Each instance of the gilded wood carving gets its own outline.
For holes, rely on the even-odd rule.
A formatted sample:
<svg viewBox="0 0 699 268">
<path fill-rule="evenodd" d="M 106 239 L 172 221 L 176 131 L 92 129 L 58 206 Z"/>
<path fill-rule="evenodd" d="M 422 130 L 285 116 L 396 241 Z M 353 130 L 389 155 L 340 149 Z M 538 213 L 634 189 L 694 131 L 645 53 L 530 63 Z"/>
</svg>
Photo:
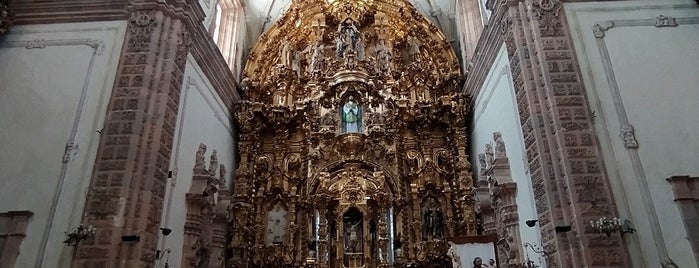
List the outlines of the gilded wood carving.
<svg viewBox="0 0 699 268">
<path fill-rule="evenodd" d="M 357 1 L 341 0 L 327 1 L 294 1 L 285 15 L 262 37 L 249 56 L 242 83 L 243 99 L 237 106 L 235 115 L 240 127 L 240 164 L 237 170 L 231 208 L 232 236 L 230 263 L 233 267 L 400 267 L 411 265 L 426 267 L 448 263 L 446 238 L 459 235 L 475 235 L 476 231 L 471 193 L 473 186 L 467 152 L 465 117 L 469 110 L 470 97 L 461 93 L 462 81 L 456 56 L 444 36 L 406 1 L 370 0 Z M 277 236 L 284 241 L 265 242 L 265 232 L 270 230 L 268 216 L 277 204 L 283 204 L 286 227 Z"/>
</svg>

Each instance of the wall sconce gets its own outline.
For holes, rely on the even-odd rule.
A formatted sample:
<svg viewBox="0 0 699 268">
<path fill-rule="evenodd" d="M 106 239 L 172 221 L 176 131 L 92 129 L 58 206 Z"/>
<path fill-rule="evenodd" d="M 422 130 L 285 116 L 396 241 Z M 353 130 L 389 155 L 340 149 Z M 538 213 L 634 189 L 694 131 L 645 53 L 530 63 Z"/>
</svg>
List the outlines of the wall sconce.
<svg viewBox="0 0 699 268">
<path fill-rule="evenodd" d="M 632 226 L 631 222 L 629 220 L 617 218 L 618 217 L 610 218 L 603 217 L 597 220 L 591 220 L 590 223 L 591 227 L 601 233 L 605 233 L 607 237 L 610 237 L 613 232 L 618 232 L 622 234 L 629 233 L 634 233 L 636 230 Z"/>
<path fill-rule="evenodd" d="M 96 230 L 92 225 L 86 226 L 80 224 L 79 226 L 75 227 L 69 232 L 65 232 L 67 239 L 62 243 L 66 243 L 69 246 L 75 247 L 82 241 L 88 238 L 92 237 L 96 234 Z"/>
<path fill-rule="evenodd" d="M 531 243 L 527 242 L 525 242 L 524 245 L 525 249 L 528 248 L 532 250 L 532 251 L 545 257 L 546 256 L 550 255 L 552 252 L 548 252 L 546 251 L 541 247 Z M 528 253 L 527 254 L 528 256 Z"/>
</svg>

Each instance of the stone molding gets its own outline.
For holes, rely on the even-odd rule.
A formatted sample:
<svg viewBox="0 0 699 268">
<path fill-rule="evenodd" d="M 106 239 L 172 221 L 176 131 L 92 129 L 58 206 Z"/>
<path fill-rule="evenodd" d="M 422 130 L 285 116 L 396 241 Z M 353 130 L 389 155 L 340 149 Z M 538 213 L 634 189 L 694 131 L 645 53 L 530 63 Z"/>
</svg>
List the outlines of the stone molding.
<svg viewBox="0 0 699 268">
<path fill-rule="evenodd" d="M 669 17 L 661 14 L 654 18 L 630 20 L 609 20 L 598 22 L 592 26 L 592 33 L 596 39 L 596 42 L 612 97 L 618 121 L 621 126 L 619 132 L 619 136 L 628 152 L 633 169 L 634 175 L 638 184 L 644 205 L 649 216 L 650 227 L 663 267 L 673 267 L 668 265 L 675 263 L 670 259 L 667 246 L 662 231 L 649 186 L 646 182 L 647 176 L 644 170 L 640 155 L 638 151 L 639 145 L 634 128 L 628 117 L 623 101 L 617 79 L 607 45 L 606 41 L 611 30 L 615 28 L 628 27 L 654 27 L 658 28 L 673 27 L 677 27 L 680 25 L 699 24 L 699 17 L 687 17 L 679 18 Z"/>
<path fill-rule="evenodd" d="M 38 267 L 43 263 L 49 241 L 58 203 L 62 193 L 64 185 L 67 179 L 66 175 L 70 164 L 78 153 L 79 147 L 76 141 L 76 137 L 83 113 L 82 112 L 87 100 L 87 94 L 90 88 L 89 82 L 92 77 L 92 73 L 95 61 L 97 56 L 102 55 L 105 47 L 103 40 L 99 39 L 34 39 L 30 40 L 8 41 L 0 43 L 0 47 L 10 48 L 15 47 L 30 49 L 44 49 L 48 47 L 61 46 L 88 46 L 92 49 L 88 67 L 85 76 L 77 106 L 77 110 L 73 122 L 70 135 L 66 143 L 64 153 L 62 157 L 62 164 L 60 172 L 57 187 L 52 198 L 51 204 L 40 246 L 38 250 Z"/>
<path fill-rule="evenodd" d="M 11 6 L 16 15 L 16 24 L 43 24 L 98 21 L 119 20 L 129 20 L 133 12 L 139 10 L 157 10 L 171 17 L 182 21 L 188 30 L 192 46 L 190 51 L 221 98 L 231 114 L 234 104 L 240 100 L 236 78 L 229 68 L 221 53 L 202 22 L 204 18 L 204 12 L 197 0 L 136 0 L 132 1 L 122 0 L 73 0 L 51 1 L 13 0 Z"/>
<path fill-rule="evenodd" d="M 507 7 L 506 18 L 500 20 L 503 25 L 504 39 L 510 59 L 510 63 L 534 193 L 535 202 L 542 233 L 543 249 L 548 253 L 545 257 L 549 267 L 590 267 L 595 266 L 618 267 L 629 267 L 628 251 L 619 235 L 608 238 L 598 234 L 588 226 L 589 220 L 602 216 L 616 216 L 616 209 L 605 173 L 601 171 L 602 158 L 598 148 L 590 114 L 568 28 L 561 2 L 556 0 L 512 1 Z M 574 231 L 566 233 L 557 233 L 554 227 L 570 225 Z"/>
</svg>

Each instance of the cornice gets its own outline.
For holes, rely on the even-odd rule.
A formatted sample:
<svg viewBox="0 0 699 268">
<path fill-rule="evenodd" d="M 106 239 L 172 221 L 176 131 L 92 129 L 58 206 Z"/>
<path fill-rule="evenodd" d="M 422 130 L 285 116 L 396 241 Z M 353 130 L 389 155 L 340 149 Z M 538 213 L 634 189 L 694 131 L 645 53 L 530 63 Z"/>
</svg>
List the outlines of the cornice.
<svg viewBox="0 0 699 268">
<path fill-rule="evenodd" d="M 234 76 L 207 30 L 202 23 L 205 17 L 205 13 L 197 0 L 63 0 L 57 1 L 13 0 L 11 6 L 16 15 L 15 24 L 45 24 L 121 20 L 127 20 L 132 12 L 143 10 L 157 10 L 163 12 L 166 16 L 182 20 L 189 31 L 192 42 L 192 54 L 230 111 L 235 103 L 241 99 L 237 91 L 238 85 Z"/>
<path fill-rule="evenodd" d="M 508 18 L 505 13 L 507 12 L 508 5 L 513 5 L 519 2 L 519 0 L 490 0 L 488 3 L 490 8 L 494 8 L 493 13 L 490 17 L 478 41 L 473 57 L 466 67 L 467 75 L 463 90 L 465 94 L 472 96 L 471 102 L 471 107 L 475 107 L 475 102 L 488 73 L 490 70 L 504 41 L 503 34 L 509 26 Z"/>
<path fill-rule="evenodd" d="M 10 6 L 16 15 L 16 24 L 38 24 L 61 23 L 96 21 L 123 20 L 128 18 L 127 8 L 128 4 L 128 0 L 72 0 L 50 1 L 20 0 L 13 0 Z"/>
</svg>

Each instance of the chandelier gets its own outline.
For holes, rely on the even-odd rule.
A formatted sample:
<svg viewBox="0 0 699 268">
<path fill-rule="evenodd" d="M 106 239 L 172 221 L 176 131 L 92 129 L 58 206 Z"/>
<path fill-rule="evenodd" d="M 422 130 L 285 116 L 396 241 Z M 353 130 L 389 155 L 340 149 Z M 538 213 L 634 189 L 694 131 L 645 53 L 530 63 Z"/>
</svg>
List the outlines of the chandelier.
<svg viewBox="0 0 699 268">
<path fill-rule="evenodd" d="M 95 235 L 96 229 L 92 226 L 85 226 L 81 224 L 79 226 L 75 227 L 69 232 L 65 232 L 67 239 L 62 242 L 74 247 L 78 245 L 82 241 L 86 239 Z"/>
<path fill-rule="evenodd" d="M 630 221 L 628 220 L 615 217 L 611 218 L 602 217 L 596 220 L 591 220 L 590 223 L 591 227 L 599 232 L 606 234 L 607 237 L 610 237 L 612 233 L 617 232 L 622 234 L 627 233 L 632 233 L 636 231 L 632 226 Z"/>
</svg>

